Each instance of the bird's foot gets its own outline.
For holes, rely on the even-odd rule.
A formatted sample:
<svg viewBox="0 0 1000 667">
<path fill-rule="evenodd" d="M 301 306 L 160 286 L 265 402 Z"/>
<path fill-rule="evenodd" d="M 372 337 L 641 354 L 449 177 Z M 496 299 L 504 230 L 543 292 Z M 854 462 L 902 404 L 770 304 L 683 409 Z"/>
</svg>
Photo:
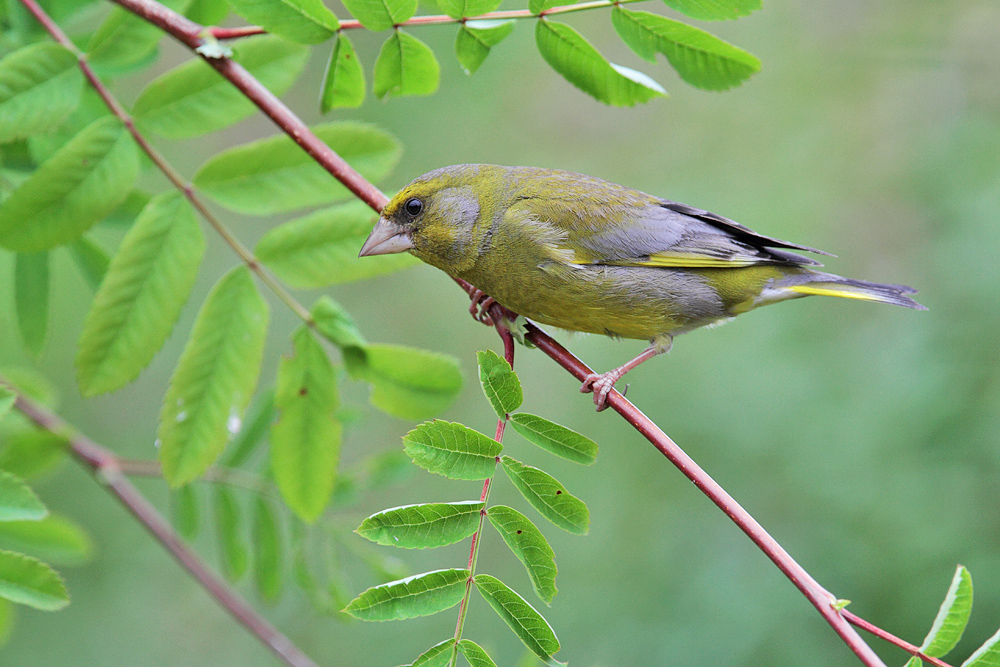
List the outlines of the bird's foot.
<svg viewBox="0 0 1000 667">
<path fill-rule="evenodd" d="M 475 320 L 487 326 L 494 326 L 493 318 L 489 314 L 490 307 L 496 302 L 494 298 L 487 295 L 481 290 L 476 289 L 470 294 L 471 304 L 469 310 L 470 313 Z"/>
<path fill-rule="evenodd" d="M 591 373 L 585 379 L 580 390 L 583 393 L 587 393 L 592 392 L 594 403 L 598 412 L 602 411 L 608 407 L 607 402 L 607 398 L 616 383 L 624 373 L 620 369 L 616 369 L 602 374 Z"/>
</svg>

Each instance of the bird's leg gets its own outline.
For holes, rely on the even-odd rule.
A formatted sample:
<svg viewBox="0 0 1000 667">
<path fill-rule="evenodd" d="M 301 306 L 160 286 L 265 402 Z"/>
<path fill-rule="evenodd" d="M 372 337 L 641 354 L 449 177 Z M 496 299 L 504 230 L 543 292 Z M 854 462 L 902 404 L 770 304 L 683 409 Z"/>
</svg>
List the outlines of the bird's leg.
<svg viewBox="0 0 1000 667">
<path fill-rule="evenodd" d="M 581 387 L 583 393 L 593 392 L 595 405 L 598 412 L 602 411 L 607 408 L 607 397 L 617 381 L 628 372 L 645 361 L 670 350 L 673 337 L 665 336 L 653 340 L 650 345 L 640 354 L 622 366 L 602 374 L 591 373 L 585 379 Z"/>
<path fill-rule="evenodd" d="M 493 326 L 493 321 L 488 312 L 490 307 L 495 303 L 495 299 L 485 294 L 483 291 L 476 288 L 470 294 L 471 303 L 469 311 L 473 318 L 477 321 L 488 326 Z"/>
</svg>

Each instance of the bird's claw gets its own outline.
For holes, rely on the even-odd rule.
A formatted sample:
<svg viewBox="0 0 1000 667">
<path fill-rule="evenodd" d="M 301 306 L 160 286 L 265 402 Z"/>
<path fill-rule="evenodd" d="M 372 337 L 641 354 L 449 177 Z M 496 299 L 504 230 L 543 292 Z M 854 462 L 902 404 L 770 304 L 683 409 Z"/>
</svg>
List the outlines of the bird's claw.
<svg viewBox="0 0 1000 667">
<path fill-rule="evenodd" d="M 585 379 L 580 390 L 583 393 L 587 393 L 592 392 L 594 403 L 598 412 L 605 410 L 608 407 L 607 402 L 607 398 L 613 388 L 616 381 L 622 376 L 616 369 L 602 374 L 591 373 Z"/>
<path fill-rule="evenodd" d="M 469 308 L 469 312 L 475 320 L 487 326 L 494 326 L 493 318 L 489 314 L 489 308 L 496 302 L 494 298 L 486 295 L 482 290 L 476 289 L 469 295 L 472 302 Z"/>
</svg>

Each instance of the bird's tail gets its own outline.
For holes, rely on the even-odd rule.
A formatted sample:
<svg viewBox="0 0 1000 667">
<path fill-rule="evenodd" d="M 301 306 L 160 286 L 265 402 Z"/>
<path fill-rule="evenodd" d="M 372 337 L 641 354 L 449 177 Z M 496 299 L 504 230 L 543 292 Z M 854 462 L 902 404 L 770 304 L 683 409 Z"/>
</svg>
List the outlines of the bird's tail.
<svg viewBox="0 0 1000 667">
<path fill-rule="evenodd" d="M 845 278 L 831 274 L 810 271 L 797 276 L 796 284 L 786 285 L 786 289 L 797 294 L 831 296 L 864 300 L 884 303 L 922 310 L 927 308 L 906 295 L 916 293 L 915 289 L 904 285 L 882 284 Z"/>
</svg>

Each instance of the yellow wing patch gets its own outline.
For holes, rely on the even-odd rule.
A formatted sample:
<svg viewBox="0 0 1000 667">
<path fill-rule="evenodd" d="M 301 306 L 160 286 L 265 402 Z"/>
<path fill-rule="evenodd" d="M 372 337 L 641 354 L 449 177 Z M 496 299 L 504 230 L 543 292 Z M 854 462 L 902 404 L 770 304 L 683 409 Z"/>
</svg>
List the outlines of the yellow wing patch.
<svg viewBox="0 0 1000 667">
<path fill-rule="evenodd" d="M 602 260 L 600 264 L 623 266 L 670 268 L 734 268 L 750 266 L 762 263 L 758 258 L 732 258 L 728 259 L 712 257 L 695 253 L 658 253 L 650 256 L 646 259 Z M 589 259 L 577 252 L 574 259 L 578 263 L 594 263 Z"/>
</svg>

